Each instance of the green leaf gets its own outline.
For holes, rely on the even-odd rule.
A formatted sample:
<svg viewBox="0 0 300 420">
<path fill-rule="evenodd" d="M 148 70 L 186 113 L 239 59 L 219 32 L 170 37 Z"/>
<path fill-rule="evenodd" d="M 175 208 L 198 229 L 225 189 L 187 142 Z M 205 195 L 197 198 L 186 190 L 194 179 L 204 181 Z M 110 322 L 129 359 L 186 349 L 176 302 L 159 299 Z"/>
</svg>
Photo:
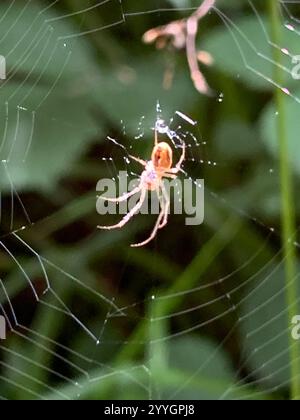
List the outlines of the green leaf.
<svg viewBox="0 0 300 420">
<path fill-rule="evenodd" d="M 143 126 L 146 130 L 146 134 L 149 134 L 149 129 L 153 126 L 157 114 L 156 109 L 157 102 L 160 102 L 163 114 L 162 117 L 167 120 L 174 114 L 176 110 L 183 110 L 187 113 L 199 98 L 199 94 L 193 87 L 189 73 L 185 67 L 176 69 L 173 85 L 170 90 L 165 90 L 162 85 L 166 67 L 161 55 L 161 53 L 157 52 L 148 56 L 143 60 L 139 60 L 131 58 L 114 72 L 109 68 L 105 67 L 99 68 L 98 78 L 95 82 L 96 89 L 93 90 L 94 97 L 101 108 L 105 109 L 110 118 L 117 122 L 123 120 L 130 134 L 137 134 L 138 122 L 143 115 Z M 130 127 L 127 123 L 131 123 Z"/>
<path fill-rule="evenodd" d="M 214 382 L 215 386 L 204 387 L 201 396 L 199 391 L 193 391 L 190 386 L 182 386 L 175 398 L 204 399 L 219 399 L 225 390 L 223 385 L 227 383 L 228 389 L 234 382 L 234 372 L 229 359 L 223 349 L 218 347 L 210 340 L 203 337 L 190 336 L 188 337 L 180 338 L 173 340 L 169 347 L 169 369 L 180 371 L 186 376 L 186 385 L 188 385 L 190 379 L 202 381 L 207 380 L 212 385 Z M 220 388 L 223 391 L 220 393 Z"/>
<path fill-rule="evenodd" d="M 256 89 L 269 90 L 274 89 L 273 79 L 274 67 L 272 59 L 272 47 L 270 41 L 270 26 L 267 18 L 262 17 L 258 18 L 255 14 L 253 16 L 239 19 L 223 25 L 212 31 L 205 41 L 200 44 L 201 48 L 211 53 L 215 61 L 214 67 L 232 77 L 232 78 L 243 81 L 247 85 Z M 283 33 L 282 46 L 289 46 L 289 53 L 296 56 L 299 52 L 299 38 L 297 34 L 286 29 Z M 284 86 L 293 86 L 297 82 L 291 77 L 291 72 L 295 65 L 290 57 L 282 53 L 283 58 L 282 63 L 285 69 Z"/>
<path fill-rule="evenodd" d="M 218 350 L 216 344 L 204 337 L 190 336 L 188 337 L 175 339 L 169 347 L 169 354 L 170 366 L 187 372 L 194 373 L 199 372 L 199 375 L 218 379 L 223 379 L 232 380 L 234 376 L 233 370 L 228 357 L 226 355 L 223 350 Z"/>
<path fill-rule="evenodd" d="M 0 84 L 1 99 L 0 114 L 0 159 L 7 162 L 1 165 L 1 190 L 10 190 L 12 182 L 16 190 L 25 189 L 51 189 L 57 180 L 68 171 L 69 166 L 83 151 L 99 130 L 99 123 L 92 117 L 92 112 L 95 107 L 93 98 L 90 94 L 91 87 L 87 80 L 98 67 L 89 44 L 81 38 L 73 42 L 64 41 L 62 37 L 75 31 L 68 19 L 58 20 L 53 8 L 44 7 L 35 2 L 18 2 L 9 7 L 3 3 L 0 7 L 1 19 L 1 53 L 6 57 L 8 78 Z"/>
<path fill-rule="evenodd" d="M 255 129 L 246 123 L 239 120 L 224 120 L 226 121 L 221 121 L 217 128 L 215 136 L 216 147 L 219 157 L 224 160 L 251 159 L 261 151 L 261 146 Z"/>
<path fill-rule="evenodd" d="M 30 2 L 16 2 L 10 7 L 6 4 L 1 4 L 0 8 L 1 24 L 1 33 L 0 37 L 1 53 L 6 59 L 9 78 L 17 74 L 19 78 L 34 80 L 41 77 L 43 80 L 51 82 L 55 80 L 63 67 L 64 70 L 60 77 L 66 80 L 83 75 L 87 76 L 97 69 L 96 64 L 93 58 L 91 45 L 83 37 L 72 40 L 64 39 L 68 35 L 76 33 L 76 28 L 70 23 L 70 19 L 58 19 L 61 15 L 57 15 L 53 7 L 49 8 L 31 0 Z"/>
<path fill-rule="evenodd" d="M 91 115 L 93 107 L 91 99 L 86 95 L 74 94 L 66 89 L 62 92 L 54 90 L 49 97 L 49 89 L 45 87 L 35 87 L 31 92 L 31 86 L 26 84 L 20 86 L 12 82 L 1 89 L 2 97 L 5 102 L 0 109 L 0 131 L 3 135 L 1 146 L 1 157 L 6 160 L 7 171 L 2 167 L 3 175 L 1 179 L 1 189 L 10 189 L 10 177 L 16 189 L 42 188 L 49 190 L 61 175 L 67 172 L 69 166 L 78 156 L 97 132 L 97 126 Z M 24 103 L 22 99 L 30 92 L 28 98 Z M 41 107 L 38 106 L 44 99 L 45 101 Z"/>
<path fill-rule="evenodd" d="M 292 98 L 286 96 L 284 100 L 285 102 L 284 109 L 285 107 L 286 130 L 290 162 L 296 173 L 300 174 L 300 154 L 299 131 L 299 103 Z M 262 116 L 260 124 L 261 134 L 265 144 L 270 153 L 271 153 L 276 160 L 279 155 L 277 136 L 276 120 L 278 116 L 274 103 L 270 103 L 266 108 Z M 300 91 L 296 91 L 295 96 L 300 98 Z"/>
<path fill-rule="evenodd" d="M 133 122 L 128 128 L 129 141 L 136 133 L 141 116 L 145 116 L 144 125 L 149 134 L 155 118 L 157 101 L 161 101 L 167 119 L 176 109 L 185 108 L 197 100 L 197 92 L 190 89 L 192 85 L 188 73 L 183 69 L 176 72 L 173 89 L 169 91 L 163 90 L 162 85 L 165 68 L 163 61 L 156 53 L 148 57 L 148 61 L 129 58 L 115 66 L 114 71 L 106 64 L 100 66 L 90 45 L 83 38 L 67 41 L 64 36 L 77 31 L 70 24 L 68 19 L 59 19 L 52 8 L 44 8 L 28 1 L 27 5 L 14 4 L 5 15 L 6 8 L 2 5 L 3 21 L 1 28 L 5 42 L 3 53 L 7 59 L 8 79 L 1 84 L 0 129 L 0 159 L 8 162 L 1 169 L 1 190 L 10 190 L 12 181 L 16 190 L 43 189 L 50 190 L 61 177 L 67 173 L 72 164 L 82 153 L 100 131 L 103 115 L 114 123 L 123 120 Z M 44 30 L 49 36 L 42 36 Z"/>
<path fill-rule="evenodd" d="M 289 325 L 285 299 L 285 288 L 284 271 L 282 265 L 273 265 L 265 271 L 255 283 L 251 285 L 251 290 L 246 291 L 246 297 L 243 302 L 241 316 L 241 332 L 244 344 L 246 364 L 250 370 L 252 377 L 257 378 L 263 386 L 281 386 L 288 383 L 290 377 L 289 362 L 289 341 L 288 337 L 289 331 L 287 327 Z"/>
</svg>

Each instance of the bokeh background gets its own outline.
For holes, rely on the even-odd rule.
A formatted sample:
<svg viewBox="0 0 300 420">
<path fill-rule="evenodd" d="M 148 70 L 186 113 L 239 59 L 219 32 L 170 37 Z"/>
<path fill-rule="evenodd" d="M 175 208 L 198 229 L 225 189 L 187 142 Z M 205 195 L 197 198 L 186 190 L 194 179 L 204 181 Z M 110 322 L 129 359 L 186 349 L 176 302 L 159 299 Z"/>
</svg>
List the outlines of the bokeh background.
<svg viewBox="0 0 300 420">
<path fill-rule="evenodd" d="M 290 388 L 300 372 L 297 355 L 300 343 L 290 339 L 291 315 L 297 313 L 299 293 L 285 285 L 297 284 L 298 243 L 296 230 L 299 212 L 297 198 L 299 167 L 299 81 L 292 78 L 292 56 L 299 54 L 299 32 L 287 29 L 287 24 L 299 26 L 300 10 L 298 5 L 276 3 L 277 15 L 272 14 L 271 1 L 217 1 L 218 13 L 214 11 L 200 22 L 197 45 L 212 55 L 214 62 L 210 67 L 200 66 L 215 94 L 209 98 L 196 91 L 190 77 L 185 51 L 159 50 L 142 42 L 143 34 L 150 29 L 190 15 L 191 11 L 182 9 L 199 6 L 201 0 L 110 1 L 102 3 L 82 0 L 38 1 L 2 1 L 0 8 L 0 52 L 7 60 L 8 79 L 0 82 L 1 177 L 0 310 L 8 321 L 7 339 L 0 342 L 0 396 L 4 399 L 88 398 L 99 399 L 182 398 L 186 399 L 245 398 L 280 399 L 290 397 Z M 97 230 L 97 224 L 111 224 L 117 217 L 99 216 L 96 211 L 96 185 L 99 179 L 116 176 L 119 169 L 138 172 L 139 167 L 124 164 L 124 151 L 107 140 L 107 135 L 116 138 L 127 150 L 147 159 L 151 153 L 157 100 L 167 121 L 178 109 L 199 122 L 196 128 L 190 128 L 200 144 L 193 149 L 194 162 L 187 161 L 184 167 L 191 179 L 205 179 L 205 222 L 200 226 L 185 226 L 184 216 L 171 215 L 168 225 L 147 248 L 131 249 L 130 244 L 146 237 L 153 225 L 156 216 L 138 215 L 122 230 L 107 232 Z M 281 123 L 281 135 L 289 145 L 288 167 L 292 173 L 296 222 L 289 208 L 284 220 L 291 223 L 293 271 L 287 276 L 285 270 L 287 256 L 282 246 L 282 191 L 292 184 L 282 184 L 279 170 L 283 152 L 279 148 L 278 118 Z M 276 85 L 288 89 L 294 97 L 277 93 Z M 172 83 L 164 87 L 166 72 L 172 71 Z M 144 135 L 139 141 L 134 138 L 142 131 Z M 46 294 L 47 278 L 50 286 Z"/>
</svg>

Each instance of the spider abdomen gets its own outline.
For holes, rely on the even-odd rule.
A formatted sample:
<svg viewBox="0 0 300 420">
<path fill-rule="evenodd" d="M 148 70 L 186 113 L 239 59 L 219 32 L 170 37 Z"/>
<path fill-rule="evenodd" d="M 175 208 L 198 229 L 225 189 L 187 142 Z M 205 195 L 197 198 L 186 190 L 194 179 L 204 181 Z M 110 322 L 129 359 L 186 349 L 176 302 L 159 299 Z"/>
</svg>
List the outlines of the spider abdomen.
<svg viewBox="0 0 300 420">
<path fill-rule="evenodd" d="M 171 168 L 172 166 L 172 150 L 169 144 L 165 142 L 159 142 L 154 148 L 152 154 L 152 159 L 153 165 L 156 171 L 162 171 L 162 172 Z"/>
</svg>

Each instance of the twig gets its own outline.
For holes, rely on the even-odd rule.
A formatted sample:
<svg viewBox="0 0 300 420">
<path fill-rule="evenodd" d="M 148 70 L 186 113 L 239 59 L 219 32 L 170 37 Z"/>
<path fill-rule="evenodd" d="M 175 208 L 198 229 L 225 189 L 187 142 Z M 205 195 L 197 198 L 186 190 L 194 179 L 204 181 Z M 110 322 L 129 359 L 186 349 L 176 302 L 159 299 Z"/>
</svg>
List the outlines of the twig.
<svg viewBox="0 0 300 420">
<path fill-rule="evenodd" d="M 201 6 L 188 18 L 170 22 L 169 24 L 151 29 L 144 34 L 143 41 L 148 44 L 155 43 L 158 49 L 163 49 L 170 45 L 172 47 L 178 50 L 185 49 L 192 79 L 196 89 L 201 93 L 208 95 L 212 93 L 212 92 L 208 84 L 199 67 L 199 62 L 210 66 L 213 62 L 213 59 L 208 52 L 201 51 L 197 51 L 196 40 L 200 20 L 205 17 L 214 6 L 216 1 L 217 0 L 204 0 Z"/>
</svg>

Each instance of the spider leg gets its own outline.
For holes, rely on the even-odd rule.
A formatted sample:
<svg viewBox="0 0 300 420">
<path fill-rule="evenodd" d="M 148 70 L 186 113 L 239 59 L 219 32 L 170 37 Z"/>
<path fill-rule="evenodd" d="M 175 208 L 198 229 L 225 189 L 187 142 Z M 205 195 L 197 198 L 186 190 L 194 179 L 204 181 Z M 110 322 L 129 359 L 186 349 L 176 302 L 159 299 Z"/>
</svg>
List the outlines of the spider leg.
<svg viewBox="0 0 300 420">
<path fill-rule="evenodd" d="M 134 244 L 130 246 L 135 248 L 144 246 L 151 242 L 155 237 L 157 233 L 157 232 L 160 228 L 164 227 L 167 222 L 167 219 L 169 210 L 169 206 L 170 202 L 165 189 L 162 183 L 159 186 L 163 193 L 163 194 L 162 198 L 159 193 L 159 189 L 158 188 L 157 192 L 161 207 L 161 210 L 153 230 L 149 238 L 142 242 L 135 244 Z"/>
<path fill-rule="evenodd" d="M 142 242 L 136 244 L 132 244 L 131 247 L 138 248 L 136 247 L 141 247 L 147 244 L 152 241 L 155 237 L 159 228 L 161 221 L 164 215 L 164 209 L 162 209 L 159 215 L 154 228 L 149 238 Z"/>
<path fill-rule="evenodd" d="M 137 213 L 142 206 L 145 199 L 146 193 L 146 189 L 142 189 L 141 195 L 139 200 L 137 204 L 133 207 L 131 211 L 127 213 L 119 223 L 115 225 L 109 226 L 98 226 L 99 229 L 110 230 L 114 229 L 121 228 L 126 224 L 127 224 L 132 217 Z"/>
<path fill-rule="evenodd" d="M 162 208 L 164 208 L 164 214 L 163 221 L 160 223 L 159 228 L 160 229 L 161 229 L 166 226 L 167 222 L 168 222 L 168 218 L 170 207 L 170 199 L 164 186 L 162 182 L 161 183 L 161 189 L 163 194 L 164 202 Z"/>
<path fill-rule="evenodd" d="M 132 155 L 128 155 L 129 157 L 130 158 L 135 161 L 139 163 L 144 166 L 148 165 L 147 164 L 147 162 L 143 160 Z"/>
<path fill-rule="evenodd" d="M 186 146 L 184 142 L 183 143 L 182 153 L 180 159 L 174 168 L 172 168 L 167 171 L 168 172 L 171 174 L 176 174 L 181 170 L 181 166 L 185 158 L 186 152 Z"/>
<path fill-rule="evenodd" d="M 137 193 L 141 191 L 142 187 L 142 185 L 139 186 L 135 188 L 131 191 L 127 193 L 122 196 L 116 198 L 112 198 L 102 197 L 104 196 L 98 197 L 101 199 L 106 201 L 113 202 L 117 203 L 125 201 L 132 196 Z"/>
<path fill-rule="evenodd" d="M 173 174 L 171 174 L 164 172 L 163 177 L 174 179 L 178 178 L 177 177 L 177 175 Z"/>
</svg>

